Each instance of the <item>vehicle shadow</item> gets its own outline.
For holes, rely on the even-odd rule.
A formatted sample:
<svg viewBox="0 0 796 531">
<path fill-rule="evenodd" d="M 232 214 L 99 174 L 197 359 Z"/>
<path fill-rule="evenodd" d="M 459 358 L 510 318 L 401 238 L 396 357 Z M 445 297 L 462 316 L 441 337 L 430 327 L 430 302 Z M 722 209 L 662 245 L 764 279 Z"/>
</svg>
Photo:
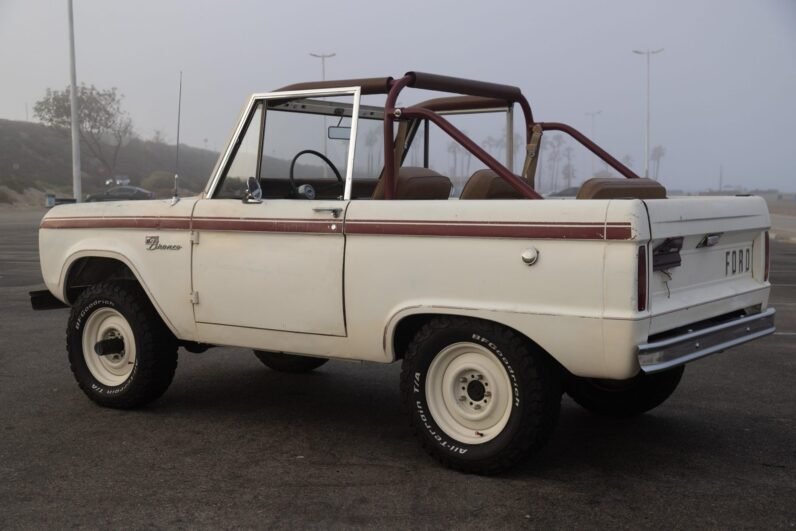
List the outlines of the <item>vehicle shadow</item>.
<svg viewBox="0 0 796 531">
<path fill-rule="evenodd" d="M 421 468 L 432 463 L 414 442 L 403 412 L 398 388 L 399 366 L 355 365 L 338 362 L 331 362 L 315 372 L 301 375 L 280 374 L 255 365 L 249 370 L 227 369 L 221 375 L 208 370 L 193 374 L 179 382 L 160 400 L 147 409 L 148 414 L 194 419 L 210 425 L 218 424 L 249 437 L 259 434 L 265 437 L 288 433 L 310 439 L 334 433 L 336 438 L 343 439 L 361 455 L 377 452 L 384 458 L 386 452 L 394 452 L 394 459 L 410 459 L 407 465 Z M 501 476 L 507 478 L 567 476 L 581 472 L 595 471 L 612 476 L 638 476 L 652 472 L 688 468 L 691 456 L 711 455 L 724 446 L 723 431 L 716 426 L 723 420 L 714 418 L 704 421 L 676 403 L 676 399 L 652 412 L 634 419 L 611 419 L 587 413 L 565 396 L 558 425 L 548 445 L 527 463 Z"/>
</svg>

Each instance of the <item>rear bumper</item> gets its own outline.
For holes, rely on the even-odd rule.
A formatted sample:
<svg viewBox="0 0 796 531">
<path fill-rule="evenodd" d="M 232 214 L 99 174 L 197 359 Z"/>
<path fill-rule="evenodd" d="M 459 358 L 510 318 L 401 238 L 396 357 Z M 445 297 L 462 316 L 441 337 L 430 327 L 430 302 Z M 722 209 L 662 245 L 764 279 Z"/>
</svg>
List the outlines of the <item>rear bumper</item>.
<svg viewBox="0 0 796 531">
<path fill-rule="evenodd" d="M 707 356 L 770 334 L 775 331 L 774 321 L 775 309 L 769 308 L 763 312 L 746 316 L 716 325 L 707 327 L 640 345 L 638 351 L 638 359 L 642 372 L 651 373 L 662 371 Z"/>
</svg>

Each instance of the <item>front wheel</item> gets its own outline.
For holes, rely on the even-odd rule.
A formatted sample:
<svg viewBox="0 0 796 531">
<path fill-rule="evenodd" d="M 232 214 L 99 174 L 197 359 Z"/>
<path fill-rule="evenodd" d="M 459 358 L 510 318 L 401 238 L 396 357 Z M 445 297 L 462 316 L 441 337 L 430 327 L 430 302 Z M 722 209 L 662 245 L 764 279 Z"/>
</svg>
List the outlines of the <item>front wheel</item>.
<svg viewBox="0 0 796 531">
<path fill-rule="evenodd" d="M 103 282 L 87 288 L 77 299 L 72 307 L 67 329 L 67 350 L 71 369 L 79 386 L 89 398 L 100 405 L 113 408 L 126 409 L 142 406 L 161 396 L 172 382 L 177 363 L 177 341 L 162 321 L 141 288 L 132 282 Z"/>
<path fill-rule="evenodd" d="M 402 365 L 401 386 L 402 397 L 410 419 L 410 423 L 422 446 L 430 455 L 445 465 L 462 471 L 483 474 L 497 473 L 515 465 L 543 446 L 550 437 L 558 417 L 561 394 L 558 373 L 544 353 L 530 347 L 528 341 L 511 331 L 496 324 L 473 319 L 450 317 L 439 317 L 433 319 L 420 329 L 408 348 Z"/>
<path fill-rule="evenodd" d="M 660 373 L 646 374 L 642 372 L 630 380 L 615 381 L 575 377 L 571 377 L 567 384 L 567 392 L 575 402 L 591 412 L 605 416 L 618 417 L 630 417 L 642 414 L 660 405 L 672 395 L 680 382 L 684 371 L 684 365 Z"/>
</svg>

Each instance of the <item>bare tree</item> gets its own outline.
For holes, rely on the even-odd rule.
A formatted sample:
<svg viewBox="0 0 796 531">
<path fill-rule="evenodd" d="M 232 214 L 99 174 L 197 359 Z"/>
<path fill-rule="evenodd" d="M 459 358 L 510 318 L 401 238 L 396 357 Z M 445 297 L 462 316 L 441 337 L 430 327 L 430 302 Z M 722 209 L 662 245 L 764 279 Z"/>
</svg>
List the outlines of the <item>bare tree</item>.
<svg viewBox="0 0 796 531">
<path fill-rule="evenodd" d="M 116 88 L 102 90 L 92 86 L 81 85 L 78 89 L 79 117 L 78 116 L 80 138 L 91 154 L 101 165 L 107 177 L 113 177 L 120 149 L 133 135 L 132 121 L 121 107 L 122 95 L 118 93 Z M 34 105 L 34 115 L 42 122 L 49 126 L 62 131 L 69 131 L 71 124 L 70 90 L 68 87 L 62 91 L 47 89 L 45 96 Z"/>
<path fill-rule="evenodd" d="M 651 153 L 650 158 L 654 164 L 654 176 L 655 180 L 659 180 L 659 171 L 661 159 L 665 156 L 666 150 L 663 146 L 658 145 L 653 148 Z"/>
</svg>

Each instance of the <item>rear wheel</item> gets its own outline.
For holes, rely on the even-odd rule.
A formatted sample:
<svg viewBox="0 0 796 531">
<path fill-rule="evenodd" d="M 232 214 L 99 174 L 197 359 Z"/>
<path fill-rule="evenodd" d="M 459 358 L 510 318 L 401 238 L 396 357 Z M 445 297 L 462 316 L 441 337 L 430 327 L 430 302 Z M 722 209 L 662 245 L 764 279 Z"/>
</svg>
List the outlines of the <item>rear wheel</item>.
<svg viewBox="0 0 796 531">
<path fill-rule="evenodd" d="M 496 324 L 473 319 L 438 316 L 423 326 L 408 347 L 402 367 L 401 384 L 402 397 L 414 432 L 425 450 L 444 465 L 467 472 L 489 474 L 500 472 L 522 461 L 546 443 L 552 432 L 559 413 L 561 392 L 557 370 L 544 353 L 532 348 L 528 341 L 511 331 Z"/>
<path fill-rule="evenodd" d="M 648 374 L 641 372 L 635 377 L 629 380 L 616 381 L 573 377 L 568 381 L 567 392 L 575 402 L 591 412 L 607 416 L 618 417 L 630 417 L 642 414 L 660 405 L 670 397 L 678 386 L 685 368 L 681 366 L 660 373 Z"/>
<path fill-rule="evenodd" d="M 278 372 L 293 373 L 304 373 L 309 372 L 321 366 L 326 363 L 329 359 L 297 355 L 268 351 L 254 350 L 255 356 L 265 365 L 269 368 Z"/>
<path fill-rule="evenodd" d="M 100 283 L 86 289 L 77 299 L 72 307 L 67 329 L 67 348 L 70 366 L 79 386 L 90 399 L 103 406 L 124 409 L 142 406 L 161 396 L 172 382 L 177 363 L 177 341 L 162 321 L 141 288 L 133 282 L 121 281 Z"/>
</svg>

